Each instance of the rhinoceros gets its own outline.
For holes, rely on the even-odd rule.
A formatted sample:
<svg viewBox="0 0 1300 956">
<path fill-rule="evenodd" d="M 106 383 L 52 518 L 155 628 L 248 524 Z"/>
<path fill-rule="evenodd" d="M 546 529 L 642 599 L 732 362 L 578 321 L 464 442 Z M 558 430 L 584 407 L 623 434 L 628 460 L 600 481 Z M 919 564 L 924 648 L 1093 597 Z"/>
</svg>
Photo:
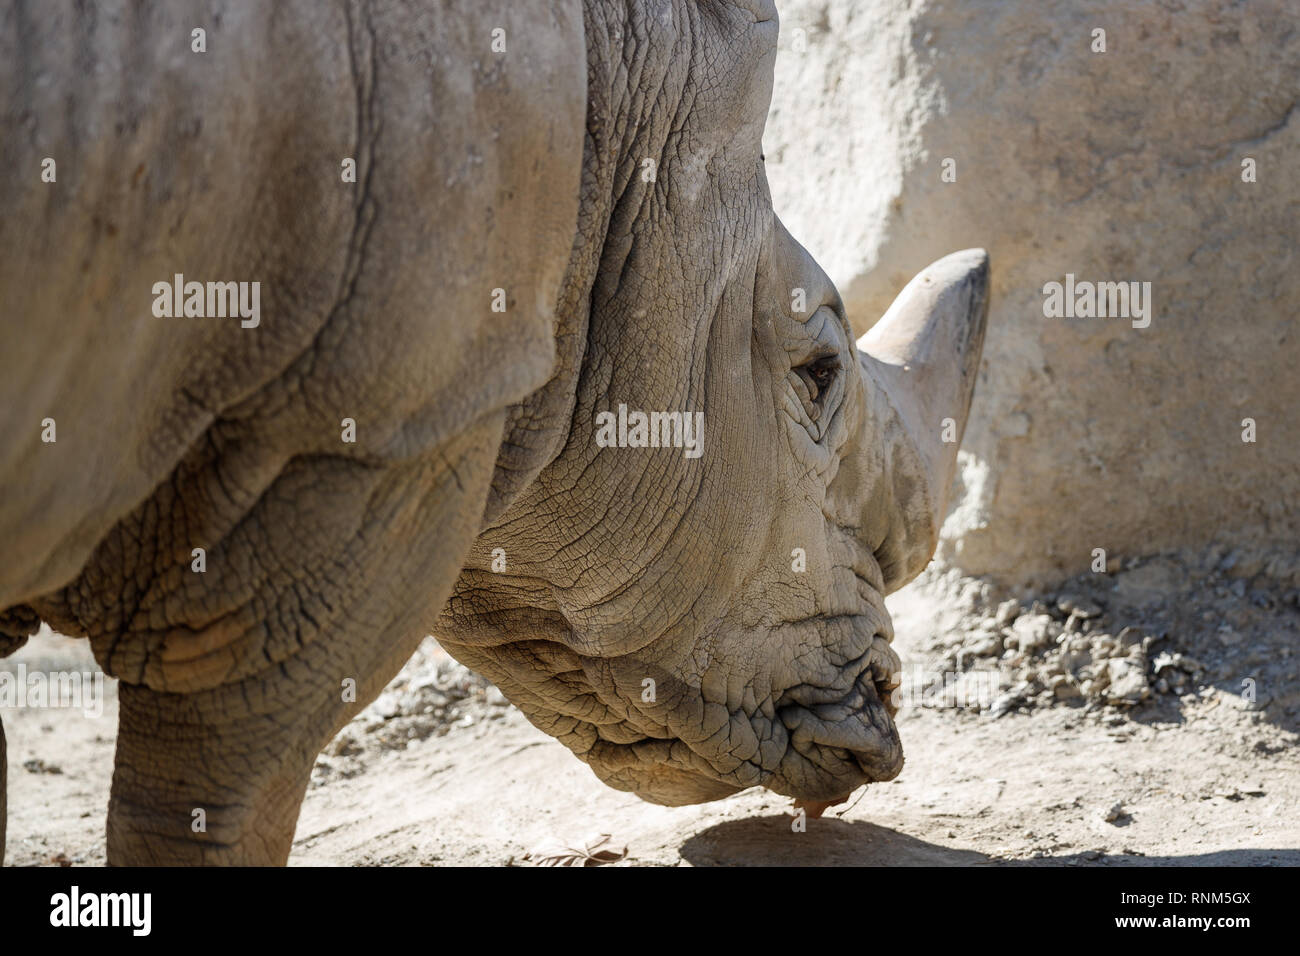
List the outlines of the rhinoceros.
<svg viewBox="0 0 1300 956">
<path fill-rule="evenodd" d="M 390 680 L 429 632 L 613 786 L 665 805 L 709 801 L 756 786 L 806 801 L 830 801 L 899 773 L 904 755 L 893 718 L 897 663 L 884 596 L 919 574 L 934 552 L 980 361 L 990 278 L 984 250 L 959 251 L 923 271 L 858 342 L 833 284 L 773 213 L 761 148 L 779 29 L 771 0 L 487 0 L 134 4 L 8 3 L 0 15 L 0 210 L 4 376 L 0 378 L 0 523 L 9 558 L 0 566 L 0 642 L 11 652 L 43 622 L 89 641 L 100 666 L 120 681 L 120 719 L 107 829 L 110 864 L 279 864 L 287 861 L 300 805 L 319 749 Z"/>
</svg>

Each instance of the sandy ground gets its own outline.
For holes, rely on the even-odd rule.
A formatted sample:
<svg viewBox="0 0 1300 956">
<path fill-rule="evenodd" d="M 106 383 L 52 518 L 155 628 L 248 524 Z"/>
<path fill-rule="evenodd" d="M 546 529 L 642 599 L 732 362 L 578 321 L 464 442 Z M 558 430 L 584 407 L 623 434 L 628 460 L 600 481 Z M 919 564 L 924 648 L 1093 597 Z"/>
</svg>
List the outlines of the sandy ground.
<svg viewBox="0 0 1300 956">
<path fill-rule="evenodd" d="M 799 832 L 788 800 L 757 790 L 699 807 L 662 808 L 607 788 L 561 746 L 532 727 L 499 694 L 428 641 L 387 692 L 332 743 L 317 765 L 295 839 L 292 865 L 515 865 L 545 843 L 572 844 L 603 833 L 629 852 L 622 865 L 976 865 L 1017 863 L 1069 865 L 1300 865 L 1300 757 L 1297 747 L 1294 667 L 1289 656 L 1300 615 L 1290 607 L 1267 608 L 1249 622 L 1252 644 L 1274 640 L 1288 649 L 1286 667 L 1268 678 L 1285 686 L 1265 704 L 1242 701 L 1234 673 L 1216 683 L 1211 675 L 1181 694 L 1155 693 L 1135 706 L 1107 706 L 1047 690 L 1017 707 L 906 706 L 898 717 L 908 760 L 898 780 L 869 787 Z M 11 865 L 95 865 L 104 863 L 103 837 L 116 725 L 115 683 L 107 680 L 104 712 L 95 718 L 70 709 L 5 709 L 2 714 L 9 737 L 10 815 L 8 860 Z M 907 588 L 889 601 L 905 666 L 953 652 L 981 614 L 932 584 Z M 3 664 L 9 669 L 95 669 L 85 643 L 43 633 Z M 1005 652 L 1003 687 L 1015 683 L 1015 649 Z"/>
</svg>

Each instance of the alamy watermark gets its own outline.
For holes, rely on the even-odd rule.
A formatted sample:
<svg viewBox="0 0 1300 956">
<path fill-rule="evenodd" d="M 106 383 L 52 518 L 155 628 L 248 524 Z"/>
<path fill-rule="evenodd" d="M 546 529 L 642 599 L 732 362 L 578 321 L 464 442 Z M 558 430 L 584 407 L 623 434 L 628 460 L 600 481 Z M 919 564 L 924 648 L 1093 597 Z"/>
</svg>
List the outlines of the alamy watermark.
<svg viewBox="0 0 1300 956">
<path fill-rule="evenodd" d="M 1076 281 L 1073 273 L 1067 273 L 1064 284 L 1054 281 L 1047 282 L 1043 287 L 1044 300 L 1043 315 L 1049 318 L 1129 318 L 1133 328 L 1144 329 L 1150 325 L 1152 309 L 1151 296 L 1151 282 L 1106 282 Z"/>
<path fill-rule="evenodd" d="M 149 936 L 151 929 L 152 894 L 148 892 L 81 892 L 79 885 L 72 885 L 67 893 L 57 893 L 50 897 L 51 909 L 49 920 L 51 927 L 121 927 L 130 929 L 135 937 Z"/>
<path fill-rule="evenodd" d="M 943 670 L 938 672 L 917 664 L 891 675 L 891 680 L 897 685 L 890 695 L 890 702 L 896 709 L 956 709 L 982 711 L 987 710 L 1009 685 L 1007 678 L 996 669 Z"/>
<path fill-rule="evenodd" d="M 152 284 L 154 299 L 152 310 L 154 316 L 159 318 L 204 317 L 214 318 L 239 317 L 241 328 L 256 328 L 260 322 L 260 281 L 236 281 L 214 282 L 185 281 L 184 274 L 176 273 L 171 282 L 161 281 Z"/>
<path fill-rule="evenodd" d="M 102 672 L 53 671 L 28 671 L 25 664 L 19 663 L 14 672 L 0 671 L 0 709 L 31 709 L 58 708 L 81 709 L 85 716 L 97 718 L 103 714 L 104 676 Z"/>
<path fill-rule="evenodd" d="M 639 448 L 681 448 L 685 457 L 689 459 L 699 458 L 703 453 L 704 412 L 655 412 L 629 411 L 626 404 L 618 404 L 618 412 L 604 411 L 597 414 L 595 440 L 598 447 Z"/>
</svg>

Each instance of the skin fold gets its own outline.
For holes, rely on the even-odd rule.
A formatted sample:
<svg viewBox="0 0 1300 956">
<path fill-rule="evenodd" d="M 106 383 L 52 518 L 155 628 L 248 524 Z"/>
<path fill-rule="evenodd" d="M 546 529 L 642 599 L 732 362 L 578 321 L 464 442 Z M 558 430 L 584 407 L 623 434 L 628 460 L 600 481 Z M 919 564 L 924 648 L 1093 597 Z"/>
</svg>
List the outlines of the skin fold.
<svg viewBox="0 0 1300 956">
<path fill-rule="evenodd" d="M 11 366 L 0 380 L 0 524 L 18 560 L 0 567 L 0 650 L 11 651 L 43 621 L 88 638 L 102 668 L 120 680 L 120 727 L 107 831 L 109 863 L 283 864 L 316 754 L 393 677 L 426 633 L 494 682 L 537 726 L 563 742 L 609 784 L 663 804 L 701 803 L 757 785 L 806 800 L 834 800 L 903 766 L 890 695 L 898 665 L 883 596 L 918 574 L 932 555 L 979 364 L 987 304 L 988 260 L 979 250 L 949 256 L 918 277 L 871 333 L 855 344 L 836 289 L 773 214 L 760 151 L 778 32 L 775 10 L 762 0 L 453 0 L 432 10 L 388 1 L 164 5 L 0 5 L 0 107 L 15 136 L 0 142 L 7 168 L 34 172 L 0 182 L 0 284 L 7 306 L 0 348 Z M 186 279 L 261 281 L 262 322 L 150 315 L 153 282 Z M 702 451 L 598 445 L 597 416 L 618 409 L 703 414 Z M 207 53 L 191 52 L 194 25 L 207 25 Z M 57 183 L 38 180 L 45 156 L 58 160 Z M 44 418 L 57 421 L 57 442 L 40 441 Z M 356 182 L 339 177 L 343 158 L 356 159 Z"/>
</svg>

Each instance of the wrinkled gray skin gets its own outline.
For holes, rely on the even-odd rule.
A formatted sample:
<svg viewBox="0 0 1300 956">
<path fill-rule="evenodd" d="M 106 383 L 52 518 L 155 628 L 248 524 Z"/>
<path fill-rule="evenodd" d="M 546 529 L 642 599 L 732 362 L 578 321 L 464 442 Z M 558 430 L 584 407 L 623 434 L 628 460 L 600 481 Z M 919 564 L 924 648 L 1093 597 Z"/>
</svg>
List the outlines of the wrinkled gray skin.
<svg viewBox="0 0 1300 956">
<path fill-rule="evenodd" d="M 943 418 L 964 424 L 980 356 L 988 271 L 982 252 L 953 255 L 918 277 L 857 350 L 833 286 L 773 216 L 760 150 L 777 40 L 776 12 L 764 0 L 463 0 L 435 5 L 348 3 L 104 5 L 12 4 L 0 8 L 0 161 L 0 286 L 5 304 L 0 385 L 0 528 L 11 555 L 0 572 L 0 652 L 15 647 L 40 619 L 89 638 L 100 665 L 121 680 L 118 746 L 107 828 L 110 863 L 283 863 L 318 749 L 384 686 L 429 630 L 614 786 L 672 804 L 711 800 L 753 785 L 816 801 L 898 773 L 903 755 L 886 697 L 897 666 L 883 595 L 917 574 L 932 553 L 958 446 L 940 439 Z M 244 330 L 234 318 L 154 319 L 151 286 L 179 271 L 189 279 L 261 281 L 261 325 Z M 647 411 L 704 411 L 703 455 L 692 460 L 679 449 L 598 448 L 594 416 L 621 404 Z M 207 54 L 189 51 L 193 27 L 207 28 Z M 57 159 L 57 183 L 38 181 L 43 157 Z M 340 181 L 342 157 L 357 159 L 357 183 Z M 39 441 L 44 417 L 57 420 L 57 442 Z M 342 419 L 356 419 L 356 443 L 340 441 Z M 207 571 L 190 570 L 194 547 L 206 548 Z M 506 29 L 507 53 L 489 49 L 496 27 Z M 490 310 L 495 288 L 506 289 L 507 312 Z M 193 809 L 206 810 L 207 832 L 192 832 Z M 792 313 L 792 290 L 805 289 L 806 311 Z"/>
</svg>

